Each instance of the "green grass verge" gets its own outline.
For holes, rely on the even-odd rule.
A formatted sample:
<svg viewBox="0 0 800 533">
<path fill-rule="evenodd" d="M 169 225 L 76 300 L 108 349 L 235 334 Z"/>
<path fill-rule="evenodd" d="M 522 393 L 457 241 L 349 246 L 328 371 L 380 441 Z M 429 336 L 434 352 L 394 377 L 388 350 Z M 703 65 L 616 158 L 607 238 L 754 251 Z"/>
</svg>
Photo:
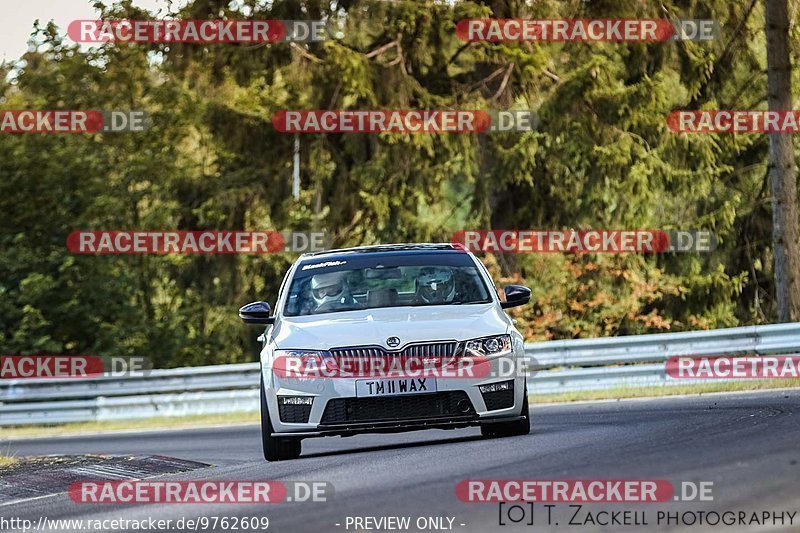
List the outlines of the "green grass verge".
<svg viewBox="0 0 800 533">
<path fill-rule="evenodd" d="M 796 379 L 770 379 L 768 380 L 744 380 L 706 384 L 644 387 L 638 388 L 616 388 L 612 389 L 548 394 L 531 394 L 528 399 L 532 403 L 554 403 L 593 400 L 650 397 L 721 392 L 729 392 L 772 389 L 779 388 L 800 388 L 800 382 Z"/>
<path fill-rule="evenodd" d="M 203 415 L 183 417 L 163 417 L 138 420 L 75 423 L 49 426 L 23 426 L 3 428 L 0 437 L 15 437 L 56 436 L 126 430 L 147 429 L 162 429 L 166 428 L 229 425 L 259 422 L 259 415 L 256 411 L 251 413 L 230 413 L 214 415 Z"/>
<path fill-rule="evenodd" d="M 9 466 L 18 462 L 18 459 L 12 457 L 1 455 L 0 456 L 0 468 L 4 467 Z"/>
</svg>

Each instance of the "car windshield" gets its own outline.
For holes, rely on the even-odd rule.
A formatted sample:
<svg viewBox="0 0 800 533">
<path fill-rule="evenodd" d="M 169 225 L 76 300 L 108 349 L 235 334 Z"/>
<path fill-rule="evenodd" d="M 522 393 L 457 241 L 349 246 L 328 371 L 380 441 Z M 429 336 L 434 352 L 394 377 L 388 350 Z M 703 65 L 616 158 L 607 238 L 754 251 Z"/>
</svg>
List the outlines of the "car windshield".
<svg viewBox="0 0 800 533">
<path fill-rule="evenodd" d="M 337 260 L 313 259 L 299 266 L 291 283 L 284 316 L 298 316 L 387 307 L 474 304 L 492 302 L 490 294 L 476 266 L 467 253 L 440 253 L 436 254 L 363 254 Z"/>
</svg>

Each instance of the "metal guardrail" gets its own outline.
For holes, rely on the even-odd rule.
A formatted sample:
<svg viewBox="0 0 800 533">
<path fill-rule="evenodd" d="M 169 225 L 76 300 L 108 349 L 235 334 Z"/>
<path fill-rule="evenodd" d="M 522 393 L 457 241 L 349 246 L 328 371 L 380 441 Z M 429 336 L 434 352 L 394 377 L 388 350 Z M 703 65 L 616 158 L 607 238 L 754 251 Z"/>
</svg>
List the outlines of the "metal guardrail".
<svg viewBox="0 0 800 533">
<path fill-rule="evenodd" d="M 257 411 L 259 407 L 259 362 L 150 371 L 146 377 L 101 377 L 86 379 L 17 379 L 0 381 L 0 426 L 119 420 Z M 535 371 L 528 379 L 529 392 L 534 395 L 599 389 L 686 384 L 685 380 L 672 379 L 666 375 L 664 362 L 671 356 L 763 355 L 800 352 L 800 322 L 702 331 L 527 343 L 525 349 Z"/>
<path fill-rule="evenodd" d="M 259 390 L 248 383 L 248 388 L 227 391 L 189 392 L 170 394 L 151 394 L 136 396 L 112 397 L 98 397 L 91 399 L 44 402 L 28 402 L 0 404 L 0 426 L 47 424 L 60 424 L 77 422 L 129 420 L 159 417 L 171 417 L 258 411 L 259 407 Z"/>
<path fill-rule="evenodd" d="M 526 344 L 526 353 L 535 359 L 540 368 L 551 368 L 557 366 L 586 366 L 662 362 L 673 356 L 762 355 L 796 352 L 800 351 L 800 323 L 786 323 L 762 326 L 750 326 L 712 330 L 585 339 L 551 341 Z"/>
<path fill-rule="evenodd" d="M 664 363 L 672 356 L 737 356 L 800 353 L 800 323 L 785 323 L 771 325 L 730 328 L 711 330 L 587 339 L 574 339 L 525 344 L 526 354 L 531 357 L 535 369 L 541 370 L 528 379 L 529 389 L 532 394 L 547 394 L 590 390 L 713 383 L 727 381 L 723 379 L 694 379 L 689 381 L 667 377 Z"/>
<path fill-rule="evenodd" d="M 0 380 L 0 403 L 25 401 L 69 400 L 90 399 L 98 397 L 135 396 L 180 392 L 233 390 L 237 389 L 257 387 L 259 378 L 259 363 L 236 364 L 153 370 L 148 372 L 146 377 L 99 377 L 86 379 L 62 378 Z M 4 410 L 0 406 L 0 420 Z"/>
</svg>

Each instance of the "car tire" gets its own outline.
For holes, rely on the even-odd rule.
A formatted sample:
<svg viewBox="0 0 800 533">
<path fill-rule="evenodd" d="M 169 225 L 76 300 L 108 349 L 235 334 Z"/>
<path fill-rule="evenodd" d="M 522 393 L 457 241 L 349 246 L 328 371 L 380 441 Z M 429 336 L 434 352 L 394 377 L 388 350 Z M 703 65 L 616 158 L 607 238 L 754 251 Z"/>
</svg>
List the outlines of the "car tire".
<svg viewBox="0 0 800 533">
<path fill-rule="evenodd" d="M 523 402 L 521 414 L 524 418 L 509 422 L 505 422 L 486 424 L 481 426 L 481 434 L 485 437 L 504 437 L 528 435 L 530 432 L 530 419 L 528 398 L 527 385 L 525 385 L 523 396 Z"/>
<path fill-rule="evenodd" d="M 263 455 L 266 461 L 278 461 L 296 459 L 301 455 L 301 439 L 294 437 L 276 437 L 272 436 L 273 430 L 269 415 L 264 385 L 262 376 L 260 389 L 261 405 L 261 430 Z"/>
</svg>

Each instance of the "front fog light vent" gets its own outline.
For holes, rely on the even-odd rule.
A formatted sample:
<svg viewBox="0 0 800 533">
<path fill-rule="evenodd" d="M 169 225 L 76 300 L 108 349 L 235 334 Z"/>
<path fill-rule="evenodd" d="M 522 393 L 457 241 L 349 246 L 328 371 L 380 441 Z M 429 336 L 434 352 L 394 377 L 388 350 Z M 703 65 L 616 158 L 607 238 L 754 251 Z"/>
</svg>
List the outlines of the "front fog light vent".
<svg viewBox="0 0 800 533">
<path fill-rule="evenodd" d="M 314 396 L 278 396 L 278 404 L 280 420 L 285 423 L 307 423 L 310 417 Z"/>
<path fill-rule="evenodd" d="M 309 406 L 313 404 L 313 397 L 307 396 L 280 396 L 279 399 L 281 405 L 307 405 Z"/>
<path fill-rule="evenodd" d="M 512 380 L 500 382 L 478 386 L 487 408 L 490 411 L 512 407 L 514 404 L 514 385 Z"/>
<path fill-rule="evenodd" d="M 513 390 L 513 383 L 510 381 L 503 382 L 495 383 L 485 385 L 478 386 L 481 392 L 483 394 L 494 392 L 503 391 L 511 389 Z"/>
</svg>

